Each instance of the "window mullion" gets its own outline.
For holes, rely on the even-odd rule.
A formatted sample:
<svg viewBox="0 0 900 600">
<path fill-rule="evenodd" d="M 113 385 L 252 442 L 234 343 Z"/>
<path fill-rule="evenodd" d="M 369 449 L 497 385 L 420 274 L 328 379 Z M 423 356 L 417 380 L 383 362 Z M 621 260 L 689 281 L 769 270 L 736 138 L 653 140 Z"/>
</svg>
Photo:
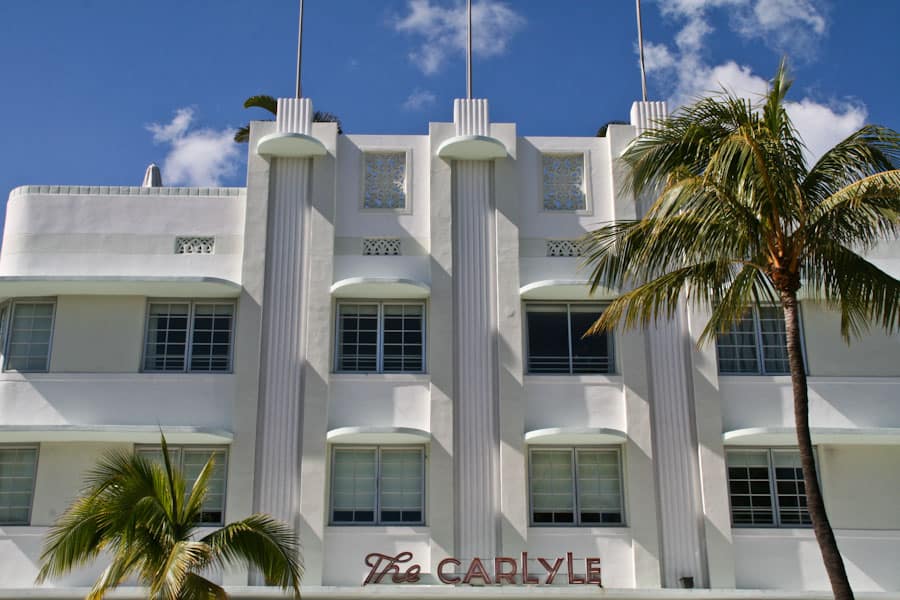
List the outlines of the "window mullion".
<svg viewBox="0 0 900 600">
<path fill-rule="evenodd" d="M 772 503 L 774 526 L 780 528 L 782 525 L 777 488 L 777 479 L 775 471 L 775 464 L 773 452 L 771 448 L 767 450 L 767 457 L 770 486 L 770 499 Z"/>
<path fill-rule="evenodd" d="M 574 374 L 573 361 L 572 327 L 571 316 L 571 304 L 566 304 L 567 331 L 568 345 L 568 352 L 569 374 Z"/>
<path fill-rule="evenodd" d="M 380 524 L 381 522 L 380 508 L 381 504 L 381 491 L 382 487 L 381 482 L 381 470 L 382 448 L 378 446 L 375 450 L 375 489 L 373 524 Z"/>
<path fill-rule="evenodd" d="M 570 462 L 572 466 L 572 484 L 571 489 L 573 496 L 573 500 L 572 504 L 574 512 L 573 518 L 573 522 L 576 526 L 581 525 L 580 510 L 578 494 L 577 476 L 578 474 L 578 451 L 574 448 L 570 450 L 573 459 Z"/>
<path fill-rule="evenodd" d="M 191 370 L 190 365 L 192 354 L 193 335 L 195 314 L 196 307 L 194 302 L 188 302 L 188 320 L 186 328 L 186 337 L 184 363 L 183 371 L 188 372 Z"/>
<path fill-rule="evenodd" d="M 756 351 L 758 363 L 758 372 L 761 374 L 766 374 L 765 359 L 763 349 L 763 338 L 761 328 L 761 317 L 759 309 L 759 306 L 754 306 L 752 310 L 754 329 L 754 334 L 756 338 Z"/>
<path fill-rule="evenodd" d="M 384 342 L 384 304 L 380 302 L 377 306 L 376 348 L 376 370 L 379 374 L 384 372 L 384 350 L 383 346 Z"/>
</svg>

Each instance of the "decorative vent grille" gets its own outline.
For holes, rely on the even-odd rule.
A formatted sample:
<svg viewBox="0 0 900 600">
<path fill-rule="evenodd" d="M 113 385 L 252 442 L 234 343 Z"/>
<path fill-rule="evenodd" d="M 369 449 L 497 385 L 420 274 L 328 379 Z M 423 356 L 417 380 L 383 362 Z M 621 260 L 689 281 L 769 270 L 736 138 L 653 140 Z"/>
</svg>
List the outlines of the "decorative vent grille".
<svg viewBox="0 0 900 600">
<path fill-rule="evenodd" d="M 215 237 L 176 237 L 175 250 L 175 254 L 213 254 L 215 249 Z"/>
<path fill-rule="evenodd" d="M 578 257 L 583 255 L 581 246 L 577 240 L 546 240 L 547 257 Z"/>
<path fill-rule="evenodd" d="M 585 162 L 583 154 L 544 154 L 542 158 L 543 190 L 543 209 L 550 211 L 573 211 L 584 210 L 586 206 L 584 179 L 584 166 Z"/>
<path fill-rule="evenodd" d="M 404 209 L 406 205 L 406 152 L 366 152 L 364 160 L 364 185 L 363 208 L 370 209 Z"/>
<path fill-rule="evenodd" d="M 370 256 L 394 256 L 401 255 L 401 243 L 399 238 L 365 238 L 363 241 L 363 255 Z"/>
</svg>

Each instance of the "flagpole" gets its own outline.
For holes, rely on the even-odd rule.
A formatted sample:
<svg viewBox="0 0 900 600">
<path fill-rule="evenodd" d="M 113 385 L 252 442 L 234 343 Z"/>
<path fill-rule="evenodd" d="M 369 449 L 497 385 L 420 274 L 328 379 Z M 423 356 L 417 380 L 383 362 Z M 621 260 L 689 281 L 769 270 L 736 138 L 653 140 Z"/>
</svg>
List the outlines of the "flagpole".
<svg viewBox="0 0 900 600">
<path fill-rule="evenodd" d="M 467 0 L 467 98 L 472 100 L 472 9 L 471 0 Z"/>
<path fill-rule="evenodd" d="M 297 56 L 296 81 L 295 94 L 296 98 L 301 98 L 302 94 L 301 87 L 301 70 L 302 48 L 303 11 L 303 0 L 299 0 L 299 16 L 298 33 Z"/>
<path fill-rule="evenodd" d="M 647 100 L 647 88 L 645 68 L 642 29 L 641 8 L 641 4 L 640 0 L 636 0 L 636 8 L 637 20 L 638 36 L 639 56 L 642 92 L 642 99 L 645 103 Z"/>
</svg>

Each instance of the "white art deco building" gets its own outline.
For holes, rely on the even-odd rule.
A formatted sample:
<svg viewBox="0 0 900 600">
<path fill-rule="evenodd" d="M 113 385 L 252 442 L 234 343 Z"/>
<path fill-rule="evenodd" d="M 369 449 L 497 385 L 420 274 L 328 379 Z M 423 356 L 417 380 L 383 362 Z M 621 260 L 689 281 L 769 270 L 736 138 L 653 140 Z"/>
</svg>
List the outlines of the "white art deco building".
<svg viewBox="0 0 900 600">
<path fill-rule="evenodd" d="M 733 332 L 698 350 L 696 342 L 707 315 L 689 310 L 649 331 L 580 338 L 614 292 L 588 296 L 577 239 L 599 222 L 636 217 L 636 202 L 618 191 L 623 175 L 615 159 L 642 128 L 666 110 L 660 103 L 635 103 L 631 125 L 610 125 L 605 137 L 521 137 L 512 123 L 490 123 L 485 100 L 457 100 L 452 123 L 431 123 L 425 135 L 338 135 L 335 123 L 311 123 L 309 99 L 281 100 L 277 121 L 252 123 L 246 188 L 23 186 L 10 193 L 0 257 L 0 597 L 79 597 L 103 564 L 52 583 L 62 590 L 31 590 L 46 531 L 77 493 L 85 471 L 110 447 L 154 454 L 162 428 L 189 478 L 215 452 L 218 470 L 202 523 L 211 526 L 262 510 L 291 522 L 303 538 L 306 597 L 596 595 L 599 577 L 609 596 L 650 598 L 698 594 L 664 588 L 714 588 L 705 597 L 787 596 L 824 596 L 829 587 L 809 522 L 794 442 L 792 403 L 780 315 L 771 306 L 755 306 Z M 875 331 L 848 347 L 839 336 L 838 316 L 810 300 L 801 306 L 813 432 L 826 505 L 856 591 L 900 593 L 900 341 Z M 268 596 L 245 571 L 221 576 L 239 597 Z M 894 241 L 870 258 L 900 277 L 900 246 Z M 397 559 L 401 581 L 412 565 L 420 565 L 419 581 L 393 582 L 392 571 L 377 581 L 390 556 Z"/>
</svg>

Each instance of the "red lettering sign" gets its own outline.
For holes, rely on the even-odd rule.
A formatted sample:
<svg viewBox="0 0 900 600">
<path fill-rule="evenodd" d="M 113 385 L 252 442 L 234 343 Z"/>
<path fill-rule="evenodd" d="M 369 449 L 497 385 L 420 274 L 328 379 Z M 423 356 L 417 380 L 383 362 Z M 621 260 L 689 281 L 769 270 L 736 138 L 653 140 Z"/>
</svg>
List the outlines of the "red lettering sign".
<svg viewBox="0 0 900 600">
<path fill-rule="evenodd" d="M 463 561 L 451 557 L 442 559 L 437 565 L 436 574 L 439 581 L 445 584 L 469 584 L 478 583 L 485 584 L 531 585 L 540 584 L 549 585 L 553 583 L 564 562 L 567 568 L 567 582 L 574 585 L 595 584 L 602 587 L 601 579 L 600 558 L 590 557 L 584 559 L 584 577 L 580 576 L 576 571 L 576 560 L 572 552 L 567 552 L 564 558 L 555 558 L 552 563 L 541 556 L 536 559 L 545 571 L 544 581 L 530 573 L 528 565 L 529 557 L 527 552 L 522 552 L 520 560 L 509 557 L 497 557 L 493 559 L 493 578 L 482 559 L 477 557 L 472 559 L 463 577 L 449 573 L 448 565 L 459 568 Z M 378 553 L 371 553 L 366 556 L 365 563 L 370 569 L 362 585 L 381 583 L 386 575 L 390 574 L 392 584 L 420 582 L 421 566 L 415 563 L 411 563 L 413 556 L 411 552 L 402 552 L 394 556 Z M 407 562 L 412 564 L 401 569 Z"/>
</svg>

